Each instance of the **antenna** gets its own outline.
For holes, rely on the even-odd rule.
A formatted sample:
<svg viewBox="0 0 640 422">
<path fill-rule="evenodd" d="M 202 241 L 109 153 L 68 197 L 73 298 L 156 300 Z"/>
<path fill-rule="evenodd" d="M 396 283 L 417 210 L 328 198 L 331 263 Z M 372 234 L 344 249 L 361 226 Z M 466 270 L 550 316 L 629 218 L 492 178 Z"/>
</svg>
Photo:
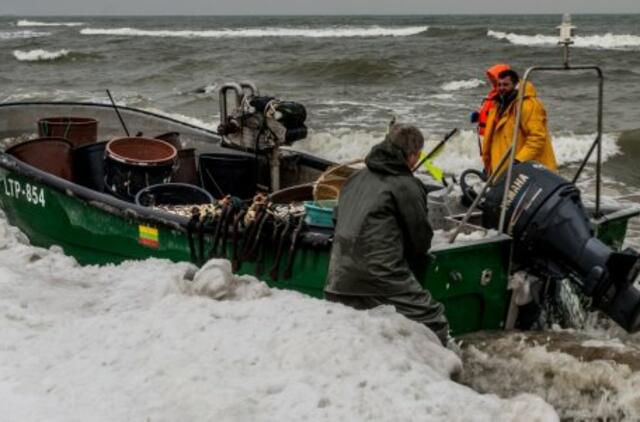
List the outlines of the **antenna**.
<svg viewBox="0 0 640 422">
<path fill-rule="evenodd" d="M 573 39 L 574 35 L 574 31 L 576 27 L 572 25 L 570 13 L 565 13 L 562 18 L 562 23 L 556 28 L 559 29 L 559 38 L 558 45 L 563 46 L 564 48 L 564 67 L 568 69 L 570 67 L 569 60 L 570 58 L 569 53 L 569 49 L 570 45 L 574 44 Z"/>
</svg>

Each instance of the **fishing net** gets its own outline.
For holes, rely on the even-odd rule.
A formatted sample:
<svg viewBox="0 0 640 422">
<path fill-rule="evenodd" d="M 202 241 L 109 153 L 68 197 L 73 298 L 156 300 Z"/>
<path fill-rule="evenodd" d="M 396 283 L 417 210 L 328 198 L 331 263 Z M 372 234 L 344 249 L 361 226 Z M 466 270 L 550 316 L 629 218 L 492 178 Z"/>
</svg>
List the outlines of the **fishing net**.
<svg viewBox="0 0 640 422">
<path fill-rule="evenodd" d="M 318 204 L 326 203 L 325 201 L 337 200 L 339 196 L 342 186 L 351 175 L 364 167 L 364 159 L 358 159 L 349 162 L 329 167 L 326 171 L 322 173 L 318 179 L 313 183 L 313 195 L 314 201 Z"/>
</svg>

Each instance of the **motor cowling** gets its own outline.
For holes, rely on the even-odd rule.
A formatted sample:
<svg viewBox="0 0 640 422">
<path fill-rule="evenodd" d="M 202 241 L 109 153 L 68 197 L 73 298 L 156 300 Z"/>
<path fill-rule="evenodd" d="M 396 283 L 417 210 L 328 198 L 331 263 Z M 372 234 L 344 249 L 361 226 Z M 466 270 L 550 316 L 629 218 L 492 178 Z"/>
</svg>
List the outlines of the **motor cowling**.
<svg viewBox="0 0 640 422">
<path fill-rule="evenodd" d="M 250 149 L 267 150 L 278 146 L 289 145 L 296 141 L 307 138 L 308 130 L 304 123 L 307 117 L 306 109 L 302 104 L 291 101 L 283 101 L 271 96 L 241 95 L 239 104 L 227 114 L 221 116 L 222 121 L 218 127 L 218 132 L 229 142 Z M 221 102 L 226 103 L 226 93 L 221 90 Z"/>
<path fill-rule="evenodd" d="M 575 282 L 583 293 L 590 297 L 595 305 L 628 331 L 633 332 L 640 330 L 640 291 L 633 284 L 640 269 L 640 260 L 637 252 L 631 249 L 618 252 L 613 250 L 596 237 L 580 197 L 580 192 L 572 183 L 535 162 L 515 164 L 512 173 L 512 181 L 507 192 L 507 208 L 505 219 L 506 232 L 514 238 L 514 261 L 528 270 L 539 275 L 561 278 L 568 277 Z M 488 191 L 483 204 L 483 225 L 490 228 L 498 227 L 506 179 L 505 174 Z"/>
</svg>

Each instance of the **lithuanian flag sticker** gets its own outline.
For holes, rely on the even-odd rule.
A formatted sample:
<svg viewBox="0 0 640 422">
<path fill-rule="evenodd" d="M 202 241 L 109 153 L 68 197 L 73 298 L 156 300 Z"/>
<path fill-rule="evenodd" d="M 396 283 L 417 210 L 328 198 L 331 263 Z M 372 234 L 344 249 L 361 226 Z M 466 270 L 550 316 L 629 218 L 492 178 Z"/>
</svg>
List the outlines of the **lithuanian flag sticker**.
<svg viewBox="0 0 640 422">
<path fill-rule="evenodd" d="M 139 225 L 139 244 L 149 247 L 154 248 L 159 248 L 159 236 L 158 229 L 156 228 L 144 225 Z"/>
</svg>

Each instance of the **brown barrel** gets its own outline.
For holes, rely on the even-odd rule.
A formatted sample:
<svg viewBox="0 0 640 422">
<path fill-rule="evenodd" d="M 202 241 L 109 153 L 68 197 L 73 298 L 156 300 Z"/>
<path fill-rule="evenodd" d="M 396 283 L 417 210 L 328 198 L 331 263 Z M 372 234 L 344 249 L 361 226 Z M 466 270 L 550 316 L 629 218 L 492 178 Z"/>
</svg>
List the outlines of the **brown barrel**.
<svg viewBox="0 0 640 422">
<path fill-rule="evenodd" d="M 20 160 L 43 171 L 70 181 L 73 181 L 72 162 L 72 145 L 68 140 L 61 138 L 40 138 L 27 141 L 9 147 L 6 152 Z"/>
<path fill-rule="evenodd" d="M 105 157 L 105 188 L 117 196 L 127 200 L 133 200 L 138 191 L 150 185 L 170 182 L 177 155 L 176 149 L 170 144 L 162 140 L 138 137 L 129 137 L 113 139 L 107 143 Z"/>
<path fill-rule="evenodd" d="M 69 140 L 72 144 L 75 147 L 94 142 L 97 140 L 97 131 L 98 121 L 92 118 L 78 117 L 49 117 L 38 120 L 38 128 L 40 137 L 61 137 Z"/>
</svg>

